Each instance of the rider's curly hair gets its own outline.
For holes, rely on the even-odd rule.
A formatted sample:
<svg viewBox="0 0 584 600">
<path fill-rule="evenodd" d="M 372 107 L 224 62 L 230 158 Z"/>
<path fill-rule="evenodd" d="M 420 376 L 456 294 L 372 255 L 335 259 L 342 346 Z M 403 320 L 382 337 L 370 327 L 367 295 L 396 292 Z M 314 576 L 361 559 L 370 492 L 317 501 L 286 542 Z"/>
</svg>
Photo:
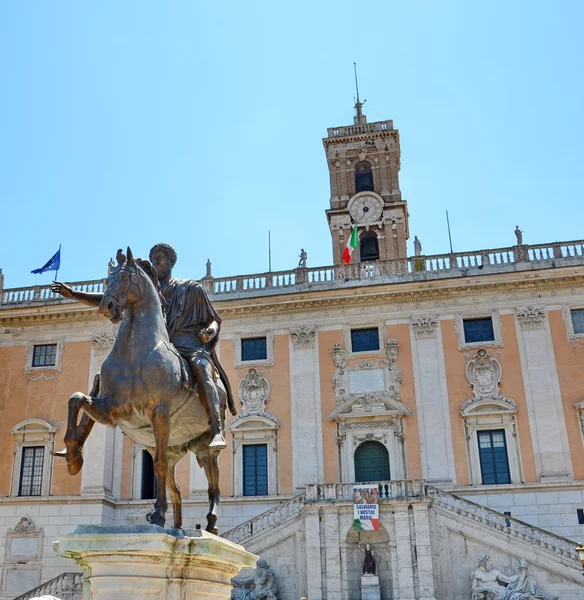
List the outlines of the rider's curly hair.
<svg viewBox="0 0 584 600">
<path fill-rule="evenodd" d="M 150 260 L 152 260 L 152 256 L 154 252 L 161 251 L 166 253 L 170 261 L 172 268 L 176 264 L 177 256 L 176 252 L 172 246 L 168 244 L 163 243 L 159 243 L 152 247 L 150 251 L 149 256 Z"/>
</svg>

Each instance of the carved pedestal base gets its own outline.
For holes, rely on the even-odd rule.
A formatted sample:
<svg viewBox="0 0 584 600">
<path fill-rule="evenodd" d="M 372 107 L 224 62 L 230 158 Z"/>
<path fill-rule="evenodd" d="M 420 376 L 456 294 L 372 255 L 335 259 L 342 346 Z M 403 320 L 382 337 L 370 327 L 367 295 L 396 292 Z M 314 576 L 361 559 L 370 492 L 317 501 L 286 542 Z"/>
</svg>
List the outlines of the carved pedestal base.
<svg viewBox="0 0 584 600">
<path fill-rule="evenodd" d="M 369 574 L 364 574 L 361 578 L 361 600 L 380 600 L 380 588 L 379 577 L 375 575 Z"/>
<path fill-rule="evenodd" d="M 84 571 L 84 600 L 173 600 L 204 597 L 208 600 L 229 600 L 231 592 L 231 578 L 237 575 L 240 569 L 254 567 L 257 557 L 238 545 L 201 530 L 194 531 L 184 535 L 176 530 L 166 530 L 153 525 L 138 525 L 125 527 L 81 526 L 72 534 L 64 537 L 53 544 L 58 555 L 73 559 Z"/>
</svg>

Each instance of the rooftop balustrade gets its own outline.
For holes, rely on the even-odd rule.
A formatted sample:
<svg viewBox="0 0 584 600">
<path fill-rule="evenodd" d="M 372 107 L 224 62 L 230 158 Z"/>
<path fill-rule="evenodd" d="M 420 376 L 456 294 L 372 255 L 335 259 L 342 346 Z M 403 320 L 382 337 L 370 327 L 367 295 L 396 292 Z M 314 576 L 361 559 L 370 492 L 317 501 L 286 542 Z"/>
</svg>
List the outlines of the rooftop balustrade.
<svg viewBox="0 0 584 600">
<path fill-rule="evenodd" d="M 320 267 L 300 268 L 256 274 L 202 279 L 201 282 L 213 301 L 217 301 L 269 295 L 384 284 L 423 281 L 562 267 L 584 265 L 584 240 L 535 245 L 526 245 L 457 253 L 411 257 L 402 259 Z M 71 302 L 52 293 L 49 285 L 0 289 L 0 309 L 31 305 L 47 305 Z M 91 292 L 103 292 L 106 286 L 106 279 L 70 283 L 75 290 Z"/>
</svg>

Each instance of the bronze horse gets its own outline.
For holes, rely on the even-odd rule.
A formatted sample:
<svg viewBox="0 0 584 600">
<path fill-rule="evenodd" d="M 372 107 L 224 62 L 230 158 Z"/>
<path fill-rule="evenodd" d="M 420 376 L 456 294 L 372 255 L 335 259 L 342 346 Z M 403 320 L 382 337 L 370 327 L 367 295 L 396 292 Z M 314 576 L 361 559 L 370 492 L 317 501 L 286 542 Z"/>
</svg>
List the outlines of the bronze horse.
<svg viewBox="0 0 584 600">
<path fill-rule="evenodd" d="M 189 450 L 194 452 L 208 479 L 209 508 L 206 530 L 216 533 L 216 511 L 220 495 L 218 484 L 218 449 L 208 448 L 211 441 L 207 415 L 193 387 L 189 367 L 169 341 L 160 297 L 157 273 L 149 261 L 134 258 L 129 247 L 125 256 L 120 249 L 117 256 L 118 264 L 107 279 L 107 288 L 99 302 L 99 312 L 115 323 L 120 323 L 116 339 L 95 380 L 90 396 L 77 391 L 69 399 L 68 424 L 65 440 L 66 450 L 59 454 L 66 457 L 69 474 L 78 474 L 83 464 L 81 449 L 96 421 L 111 427 L 119 426 L 124 433 L 147 449 L 153 457 L 157 495 L 153 513 L 148 517 L 151 523 L 164 527 L 167 508 L 167 487 L 174 509 L 174 527 L 182 528 L 182 506 L 180 490 L 175 480 L 175 465 Z M 227 397 L 223 384 L 217 379 L 221 403 L 222 426 L 224 426 Z M 56 292 L 62 284 L 54 284 Z"/>
</svg>

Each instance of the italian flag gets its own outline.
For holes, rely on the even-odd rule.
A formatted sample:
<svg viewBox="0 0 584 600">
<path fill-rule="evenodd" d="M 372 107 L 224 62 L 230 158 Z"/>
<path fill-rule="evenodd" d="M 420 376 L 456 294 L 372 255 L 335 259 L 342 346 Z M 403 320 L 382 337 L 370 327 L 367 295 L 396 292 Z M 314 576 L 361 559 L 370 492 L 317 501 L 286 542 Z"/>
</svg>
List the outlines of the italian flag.
<svg viewBox="0 0 584 600">
<path fill-rule="evenodd" d="M 359 240 L 357 226 L 354 226 L 350 237 L 343 252 L 342 259 L 345 264 L 349 264 L 351 261 L 352 252 L 357 248 Z"/>
</svg>

